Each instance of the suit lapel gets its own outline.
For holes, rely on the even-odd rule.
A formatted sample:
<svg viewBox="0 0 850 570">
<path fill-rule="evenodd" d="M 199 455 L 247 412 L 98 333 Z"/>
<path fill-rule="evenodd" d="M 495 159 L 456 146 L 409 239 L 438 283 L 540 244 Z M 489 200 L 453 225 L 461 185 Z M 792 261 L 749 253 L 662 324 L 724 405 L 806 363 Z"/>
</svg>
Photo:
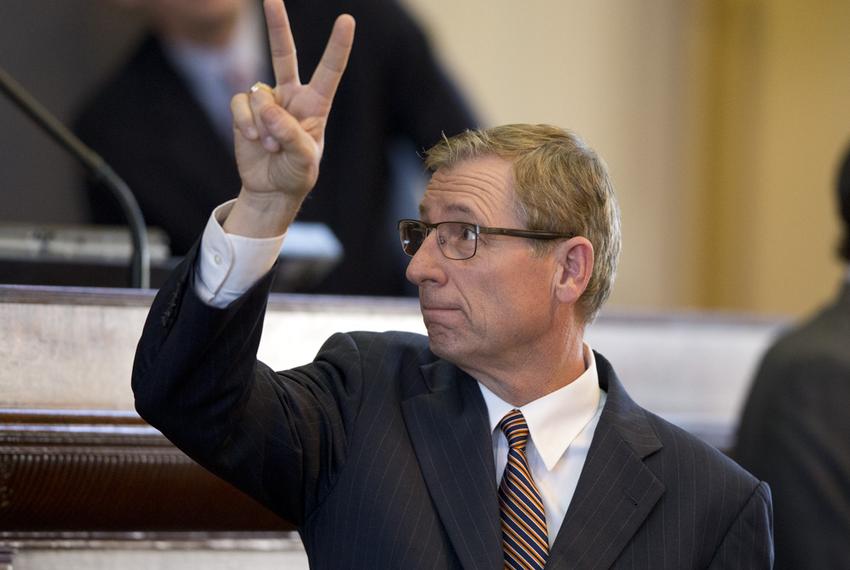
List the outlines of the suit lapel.
<svg viewBox="0 0 850 570">
<path fill-rule="evenodd" d="M 647 517 L 665 490 L 663 483 L 645 466 L 643 459 L 661 448 L 661 444 L 645 417 L 645 412 L 629 398 L 610 365 L 601 355 L 596 354 L 600 384 L 607 392 L 607 399 L 572 501 L 551 552 L 548 568 L 563 568 L 582 567 L 591 563 L 594 567 L 607 568 L 611 566 Z"/>
<path fill-rule="evenodd" d="M 464 568 L 501 568 L 503 563 L 491 435 L 488 429 L 487 411 L 476 382 L 470 377 L 444 360 L 421 367 L 426 386 L 422 392 L 411 396 L 402 403 L 404 417 L 428 489 L 445 529 Z"/>
</svg>

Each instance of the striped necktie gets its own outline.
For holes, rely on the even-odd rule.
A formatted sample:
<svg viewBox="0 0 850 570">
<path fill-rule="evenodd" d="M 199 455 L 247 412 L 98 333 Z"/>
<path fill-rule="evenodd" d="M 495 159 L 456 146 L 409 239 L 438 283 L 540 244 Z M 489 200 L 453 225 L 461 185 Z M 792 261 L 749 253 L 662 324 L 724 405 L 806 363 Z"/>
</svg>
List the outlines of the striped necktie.
<svg viewBox="0 0 850 570">
<path fill-rule="evenodd" d="M 533 481 L 526 455 L 526 447 L 529 436 L 528 426 L 521 412 L 515 408 L 501 420 L 499 426 L 506 436 L 509 445 L 508 460 L 499 489 L 499 497 L 503 547 L 505 559 L 504 569 L 543 569 L 549 556 L 548 536 L 543 504 L 539 493 Z"/>
</svg>

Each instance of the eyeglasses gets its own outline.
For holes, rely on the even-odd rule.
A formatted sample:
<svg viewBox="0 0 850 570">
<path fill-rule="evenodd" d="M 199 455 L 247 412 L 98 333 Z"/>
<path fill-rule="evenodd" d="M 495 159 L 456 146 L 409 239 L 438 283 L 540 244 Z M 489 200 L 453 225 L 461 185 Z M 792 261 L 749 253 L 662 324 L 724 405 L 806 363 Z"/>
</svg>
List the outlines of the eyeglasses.
<svg viewBox="0 0 850 570">
<path fill-rule="evenodd" d="M 417 220 L 403 219 L 398 222 L 398 228 L 402 247 L 405 253 L 411 257 L 415 255 L 431 232 L 436 230 L 438 246 L 445 257 L 454 260 L 465 260 L 473 257 L 477 251 L 478 240 L 479 234 L 491 234 L 545 240 L 572 238 L 576 234 L 531 230 L 511 229 L 487 227 L 465 222 L 448 221 L 430 224 Z"/>
</svg>

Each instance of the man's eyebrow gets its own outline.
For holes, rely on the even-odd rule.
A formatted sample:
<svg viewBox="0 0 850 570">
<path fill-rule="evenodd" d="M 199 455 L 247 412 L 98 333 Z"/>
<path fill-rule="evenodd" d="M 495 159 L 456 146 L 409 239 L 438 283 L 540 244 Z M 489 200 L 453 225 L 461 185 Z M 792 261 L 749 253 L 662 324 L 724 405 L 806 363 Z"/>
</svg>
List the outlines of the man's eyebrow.
<svg viewBox="0 0 850 570">
<path fill-rule="evenodd" d="M 449 213 L 456 213 L 465 215 L 470 217 L 474 217 L 473 211 L 467 206 L 462 204 L 455 203 L 447 205 L 444 209 Z M 420 218 L 424 218 L 427 214 L 427 209 L 424 205 L 420 204 L 419 208 L 419 212 Z"/>
</svg>

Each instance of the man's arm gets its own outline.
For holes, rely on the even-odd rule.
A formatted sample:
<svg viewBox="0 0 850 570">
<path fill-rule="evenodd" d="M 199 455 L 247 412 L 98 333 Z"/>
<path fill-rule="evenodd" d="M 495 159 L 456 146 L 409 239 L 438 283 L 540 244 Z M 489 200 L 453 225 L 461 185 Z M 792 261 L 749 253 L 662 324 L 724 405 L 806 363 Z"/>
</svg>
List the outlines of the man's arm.
<svg viewBox="0 0 850 570">
<path fill-rule="evenodd" d="M 235 153 L 242 184 L 239 196 L 224 224 L 225 232 L 247 237 L 264 238 L 283 234 L 293 220 L 304 199 L 316 183 L 324 142 L 324 132 L 334 95 L 348 60 L 353 41 L 354 19 L 344 14 L 337 19 L 324 53 L 309 83 L 302 84 L 298 75 L 296 52 L 285 8 L 280 0 L 265 0 L 264 4 L 276 84 L 274 88 L 257 84 L 250 93 L 237 94 L 231 102 L 234 124 Z"/>
<path fill-rule="evenodd" d="M 132 384 L 137 412 L 195 461 L 249 494 L 287 520 L 299 525 L 329 491 L 347 458 L 348 437 L 359 410 L 363 388 L 360 349 L 348 335 L 336 335 L 326 342 L 313 364 L 278 373 L 256 360 L 271 275 L 264 277 L 225 309 L 210 307 L 191 291 L 191 260 L 172 276 L 154 301 L 135 355 Z"/>
<path fill-rule="evenodd" d="M 249 93 L 237 94 L 230 103 L 233 115 L 235 152 L 242 187 L 236 202 L 216 210 L 205 231 L 198 264 L 195 291 L 204 301 L 218 307 L 226 306 L 245 291 L 274 264 L 277 252 L 267 245 L 280 240 L 295 217 L 305 197 L 315 185 L 324 144 L 324 132 L 334 95 L 346 65 L 353 41 L 354 21 L 348 14 L 338 17 L 324 53 L 309 84 L 302 85 L 298 76 L 296 52 L 285 8 L 280 0 L 265 0 L 265 9 L 276 85 L 274 89 L 258 82 Z"/>
<path fill-rule="evenodd" d="M 194 249 L 154 300 L 136 353 L 132 382 L 138 413 L 195 459 L 297 524 L 318 500 L 344 457 L 346 430 L 356 409 L 359 388 L 356 349 L 347 337 L 340 336 L 326 346 L 322 364 L 277 374 L 256 360 L 271 275 L 243 285 L 248 290 L 225 308 L 211 307 L 192 285 L 198 252 Z M 316 181 L 328 114 L 353 41 L 354 20 L 342 15 L 336 23 L 324 55 L 310 83 L 303 86 L 297 77 L 295 52 L 285 10 L 280 0 L 264 1 L 276 78 L 275 88 L 263 86 L 233 98 L 235 151 L 242 183 L 241 193 L 224 220 L 224 230 L 233 235 L 260 239 L 283 234 Z"/>
</svg>

